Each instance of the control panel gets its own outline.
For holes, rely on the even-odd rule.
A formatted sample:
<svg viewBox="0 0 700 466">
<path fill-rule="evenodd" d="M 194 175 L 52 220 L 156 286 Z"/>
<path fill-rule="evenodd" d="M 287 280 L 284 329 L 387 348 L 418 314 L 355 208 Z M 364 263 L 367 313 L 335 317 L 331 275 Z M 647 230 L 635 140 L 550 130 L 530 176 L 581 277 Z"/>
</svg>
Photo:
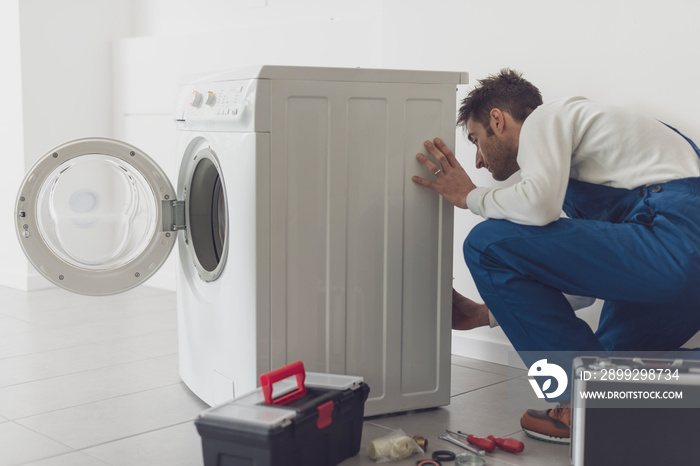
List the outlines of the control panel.
<svg viewBox="0 0 700 466">
<path fill-rule="evenodd" d="M 192 89 L 188 103 L 189 106 L 199 110 L 206 115 L 237 115 L 241 109 L 241 105 L 244 100 L 244 86 L 237 86 L 233 87 L 224 87 L 213 90 L 205 90 Z"/>
<path fill-rule="evenodd" d="M 208 125 L 206 129 L 219 130 L 233 130 L 250 124 L 250 117 L 254 110 L 258 80 L 253 79 L 249 80 L 198 83 L 183 85 L 180 90 L 175 115 L 175 119 L 181 129 L 197 129 L 204 125 Z"/>
</svg>

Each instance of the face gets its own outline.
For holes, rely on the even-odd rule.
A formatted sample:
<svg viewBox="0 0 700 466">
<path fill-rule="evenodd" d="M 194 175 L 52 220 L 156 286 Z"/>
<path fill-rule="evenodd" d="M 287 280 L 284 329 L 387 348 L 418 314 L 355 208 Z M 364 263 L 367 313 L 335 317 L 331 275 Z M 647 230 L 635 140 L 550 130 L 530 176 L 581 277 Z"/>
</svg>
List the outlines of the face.
<svg viewBox="0 0 700 466">
<path fill-rule="evenodd" d="M 470 118 L 466 125 L 468 139 L 477 147 L 476 158 L 476 168 L 485 168 L 491 173 L 493 178 L 498 181 L 504 181 L 519 170 L 517 159 L 518 146 L 516 141 L 511 138 L 498 134 L 493 131 L 489 131 L 480 123 Z"/>
</svg>

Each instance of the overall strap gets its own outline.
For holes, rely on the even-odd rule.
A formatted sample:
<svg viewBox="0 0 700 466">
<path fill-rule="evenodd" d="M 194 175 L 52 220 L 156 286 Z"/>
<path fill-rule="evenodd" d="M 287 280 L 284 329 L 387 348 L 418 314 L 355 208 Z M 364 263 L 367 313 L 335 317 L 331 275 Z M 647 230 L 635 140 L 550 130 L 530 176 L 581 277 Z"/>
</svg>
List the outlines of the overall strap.
<svg viewBox="0 0 700 466">
<path fill-rule="evenodd" d="M 700 149 L 691 139 L 687 137 L 675 128 L 663 122 L 662 121 L 663 124 L 674 131 L 680 135 L 692 146 L 696 153 L 700 156 Z"/>
</svg>

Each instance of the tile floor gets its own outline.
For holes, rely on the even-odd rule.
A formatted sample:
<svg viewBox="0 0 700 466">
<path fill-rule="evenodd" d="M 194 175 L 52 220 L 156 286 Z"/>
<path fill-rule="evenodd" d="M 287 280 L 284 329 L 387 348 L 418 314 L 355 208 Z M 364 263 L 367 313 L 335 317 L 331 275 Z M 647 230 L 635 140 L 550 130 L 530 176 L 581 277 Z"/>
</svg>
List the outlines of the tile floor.
<svg viewBox="0 0 700 466">
<path fill-rule="evenodd" d="M 20 465 L 49 466 L 148 465 L 202 465 L 200 440 L 192 421 L 207 406 L 190 392 L 178 378 L 175 293 L 144 287 L 108 298 L 86 297 L 55 289 L 27 293 L 0 287 L 0 466 Z M 526 438 L 519 427 L 519 418 L 524 409 L 533 407 L 531 390 L 523 371 L 470 359 L 452 356 L 452 403 L 447 407 L 405 414 L 367 419 L 364 425 L 361 451 L 357 456 L 342 462 L 343 466 L 373 465 L 366 451 L 369 441 L 397 429 L 413 434 L 422 433 L 429 441 L 429 449 L 461 450 L 436 438 L 447 429 L 515 437 L 525 442 L 525 451 L 518 455 L 502 452 L 489 453 L 486 465 L 568 466 L 568 447 L 548 444 Z M 393 465 L 416 465 L 417 456 Z"/>
</svg>

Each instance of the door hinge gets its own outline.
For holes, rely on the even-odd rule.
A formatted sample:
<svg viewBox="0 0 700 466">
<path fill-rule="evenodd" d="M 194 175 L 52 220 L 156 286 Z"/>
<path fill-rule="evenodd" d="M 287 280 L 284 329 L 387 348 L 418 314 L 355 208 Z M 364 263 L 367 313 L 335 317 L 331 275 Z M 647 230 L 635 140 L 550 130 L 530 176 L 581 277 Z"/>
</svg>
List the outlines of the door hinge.
<svg viewBox="0 0 700 466">
<path fill-rule="evenodd" d="M 177 200 L 164 200 L 162 203 L 162 208 L 163 216 L 162 227 L 164 231 L 174 231 L 183 230 L 186 228 L 185 205 L 185 201 Z"/>
</svg>

